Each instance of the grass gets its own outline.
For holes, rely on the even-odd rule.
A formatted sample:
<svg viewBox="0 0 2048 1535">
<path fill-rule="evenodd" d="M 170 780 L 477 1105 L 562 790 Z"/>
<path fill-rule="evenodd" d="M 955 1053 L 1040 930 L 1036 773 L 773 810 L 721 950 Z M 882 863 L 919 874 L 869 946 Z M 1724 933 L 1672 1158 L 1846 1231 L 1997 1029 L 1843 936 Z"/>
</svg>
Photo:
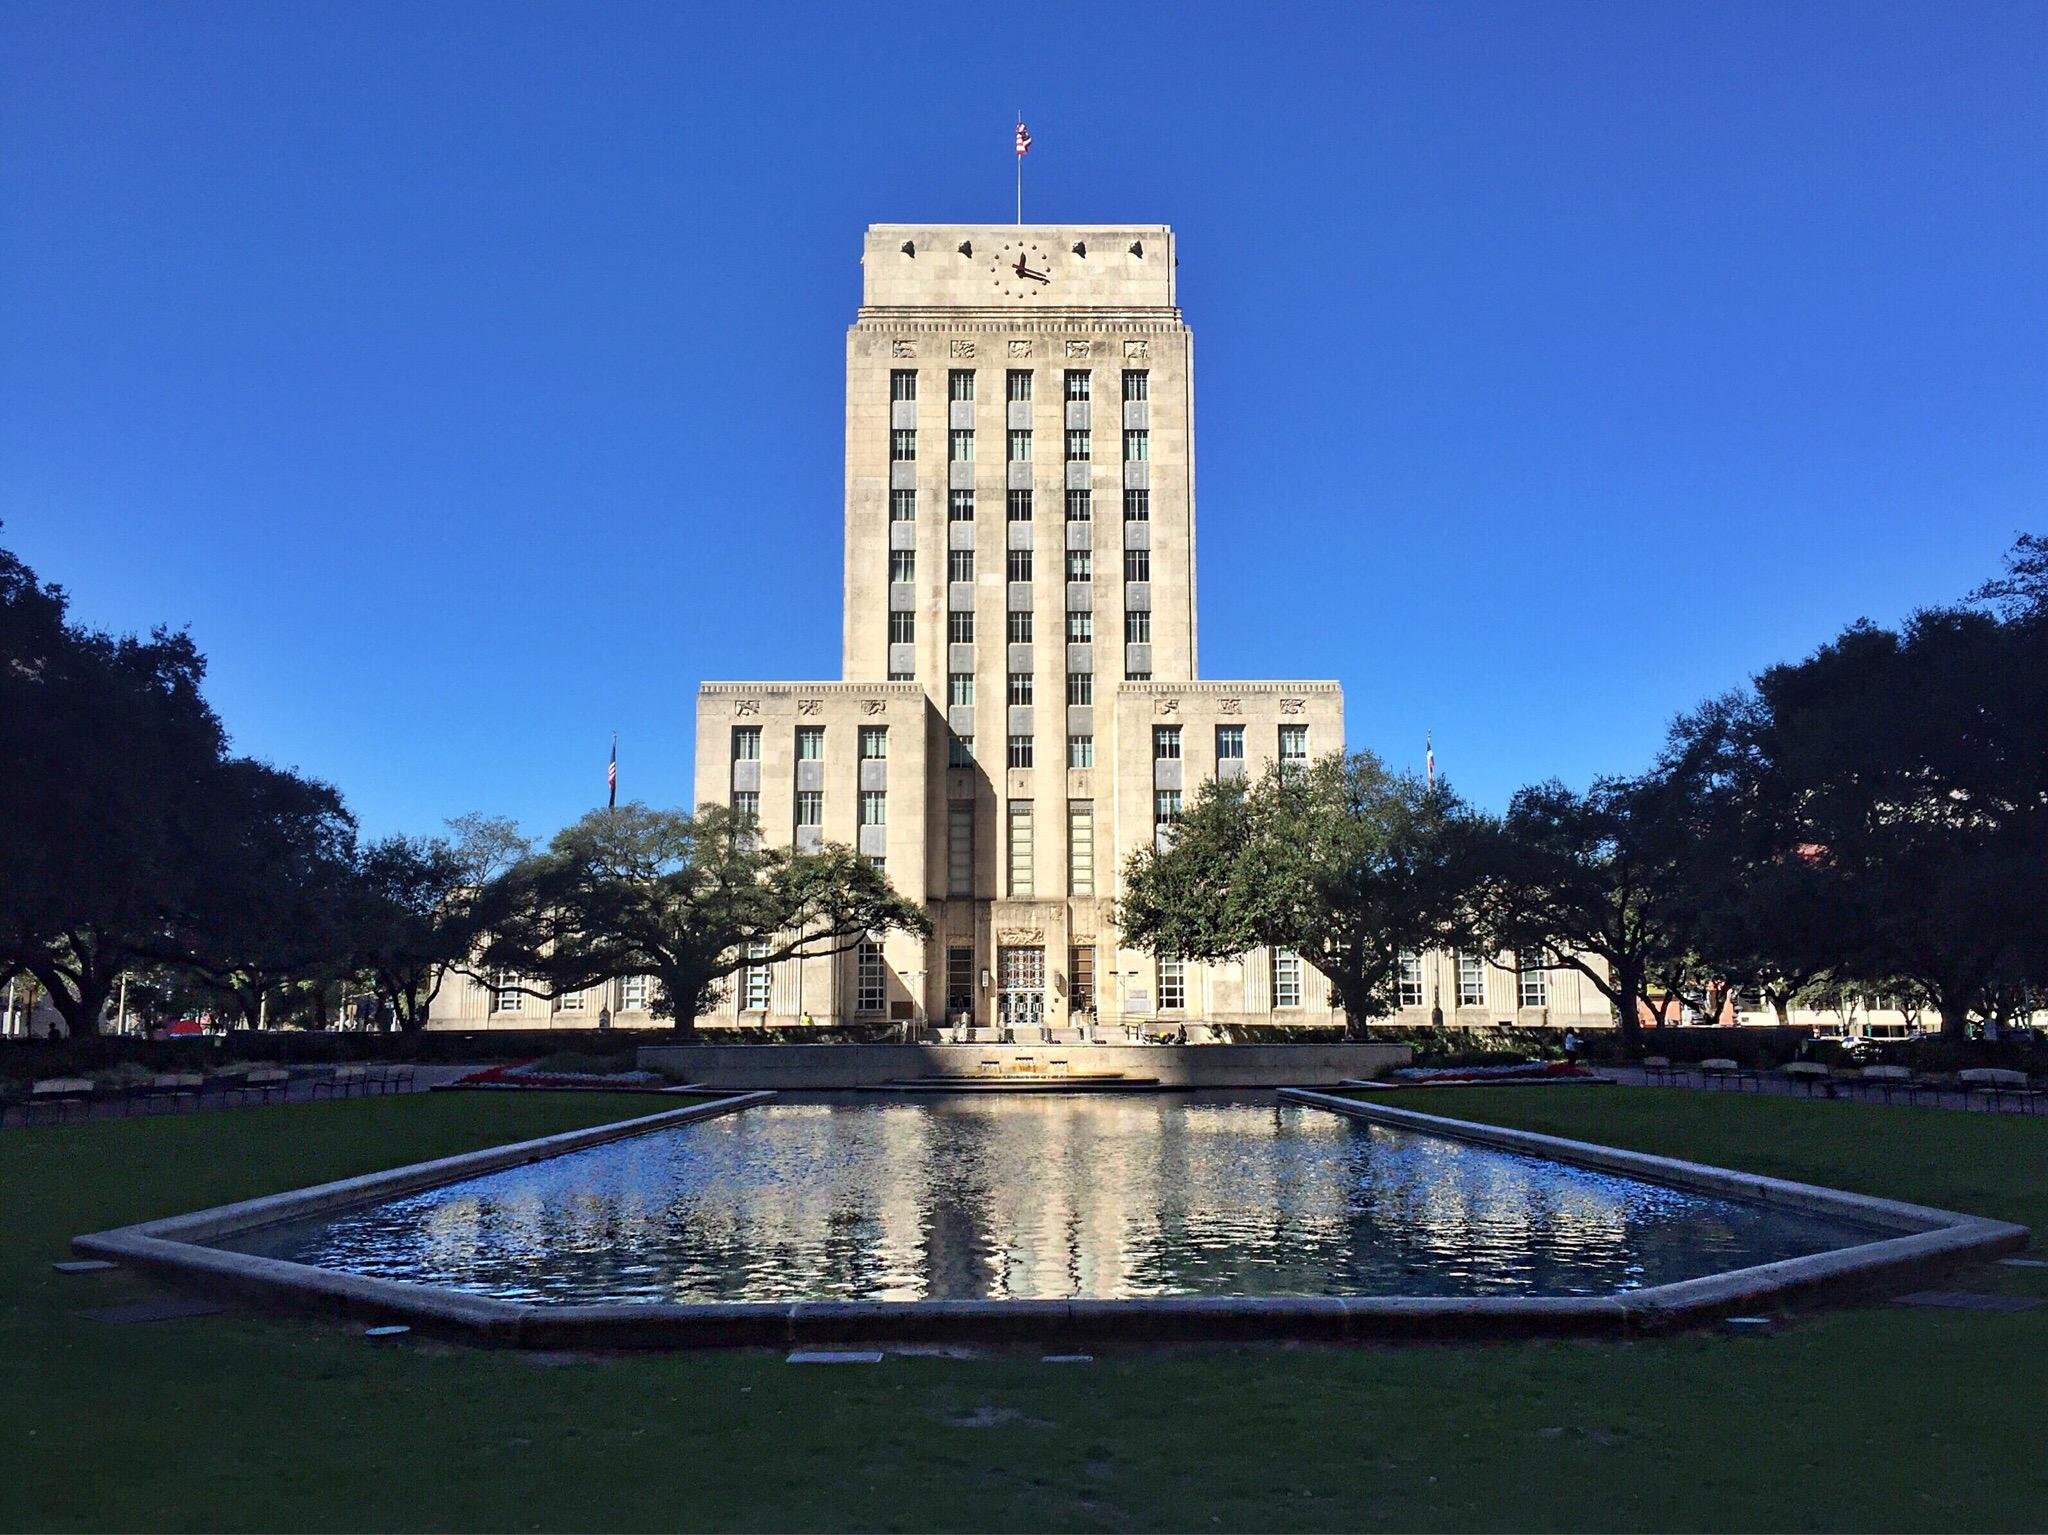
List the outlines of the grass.
<svg viewBox="0 0 2048 1535">
<path fill-rule="evenodd" d="M 109 1328 L 75 1313 L 144 1293 L 129 1275 L 62 1278 L 47 1268 L 73 1233 L 645 1111 L 643 1098 L 446 1094 L 269 1108 L 0 1134 L 0 1528 L 746 1528 L 1498 1528 L 2039 1528 L 2048 1497 L 2039 1437 L 2048 1416 L 2048 1311 L 2002 1314 L 1882 1307 L 1810 1317 L 1771 1337 L 1357 1350 L 1224 1349 L 1105 1357 L 1093 1366 L 891 1357 L 878 1367 L 792 1368 L 762 1353 L 549 1360 L 436 1345 L 375 1349 L 346 1327 L 245 1314 Z M 1428 1107 L 2048 1224 L 2048 1121 L 1665 1090 L 1433 1089 Z M 2048 1292 L 2037 1270 L 1993 1269 L 1970 1282 Z"/>
</svg>

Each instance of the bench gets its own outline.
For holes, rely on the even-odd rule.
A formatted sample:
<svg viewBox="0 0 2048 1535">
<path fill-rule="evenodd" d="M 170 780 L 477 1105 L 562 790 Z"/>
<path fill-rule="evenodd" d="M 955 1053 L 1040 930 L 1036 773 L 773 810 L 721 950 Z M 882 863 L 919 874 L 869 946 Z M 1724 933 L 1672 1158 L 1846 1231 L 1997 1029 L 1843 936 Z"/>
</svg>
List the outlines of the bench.
<svg viewBox="0 0 2048 1535">
<path fill-rule="evenodd" d="M 1968 1068 L 1957 1073 L 1957 1081 L 1964 1092 L 1973 1097 L 1981 1095 L 1989 1100 L 1991 1107 L 1999 1109 L 2008 1098 L 2023 1109 L 2031 1111 L 2041 1096 L 2024 1072 L 2005 1068 Z"/>
<path fill-rule="evenodd" d="M 1858 1091 L 1878 1093 L 1888 1105 L 1895 1095 L 1903 1094 L 1910 1103 L 1918 1085 L 1911 1070 L 1903 1066 L 1881 1064 L 1863 1067 L 1858 1077 L 1851 1079 Z"/>
<path fill-rule="evenodd" d="M 1747 1084 L 1753 1083 L 1760 1088 L 1762 1079 L 1756 1072 L 1744 1067 L 1733 1058 L 1710 1058 L 1700 1061 L 1699 1066 L 1704 1082 L 1709 1085 L 1718 1087 L 1731 1083 L 1738 1092 Z"/>
<path fill-rule="evenodd" d="M 1661 1055 L 1648 1055 L 1642 1058 L 1641 1064 L 1647 1084 L 1677 1085 L 1682 1079 L 1682 1068 L 1676 1066 L 1668 1057 Z"/>
<path fill-rule="evenodd" d="M 415 1067 L 410 1064 L 386 1066 L 373 1066 L 366 1069 L 365 1091 L 372 1095 L 409 1092 L 414 1086 Z"/>
<path fill-rule="evenodd" d="M 1825 1065 L 1817 1062 L 1795 1061 L 1784 1064 L 1780 1069 L 1781 1075 L 1789 1081 L 1804 1088 L 1809 1097 L 1824 1089 L 1831 1097 L 1833 1087 L 1831 1070 Z"/>
<path fill-rule="evenodd" d="M 282 1103 L 288 1095 L 290 1075 L 285 1069 L 263 1068 L 220 1079 L 225 1099 L 228 1103 L 266 1102 L 274 1100 Z"/>
<path fill-rule="evenodd" d="M 97 1085 L 90 1078 L 51 1078 L 33 1081 L 25 1107 L 27 1123 L 35 1123 L 39 1113 L 49 1113 L 52 1123 L 61 1123 L 70 1109 L 77 1108 L 82 1118 L 89 1118 Z"/>
<path fill-rule="evenodd" d="M 196 1108 L 205 1085 L 204 1075 L 197 1073 L 166 1073 L 156 1075 L 140 1089 L 139 1098 L 145 1113 L 157 1113 L 161 1105 L 167 1105 L 173 1113 L 184 1107 Z"/>
</svg>

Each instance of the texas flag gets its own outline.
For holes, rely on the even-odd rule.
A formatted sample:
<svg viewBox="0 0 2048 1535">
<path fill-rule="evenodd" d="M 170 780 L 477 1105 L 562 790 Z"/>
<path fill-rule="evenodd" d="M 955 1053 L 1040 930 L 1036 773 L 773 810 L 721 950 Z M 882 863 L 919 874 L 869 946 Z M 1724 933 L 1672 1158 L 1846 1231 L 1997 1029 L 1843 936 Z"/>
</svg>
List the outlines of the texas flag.
<svg viewBox="0 0 2048 1535">
<path fill-rule="evenodd" d="M 1015 149 L 1016 154 L 1021 157 L 1027 153 L 1032 141 L 1027 126 L 1020 120 L 1016 126 Z"/>
</svg>

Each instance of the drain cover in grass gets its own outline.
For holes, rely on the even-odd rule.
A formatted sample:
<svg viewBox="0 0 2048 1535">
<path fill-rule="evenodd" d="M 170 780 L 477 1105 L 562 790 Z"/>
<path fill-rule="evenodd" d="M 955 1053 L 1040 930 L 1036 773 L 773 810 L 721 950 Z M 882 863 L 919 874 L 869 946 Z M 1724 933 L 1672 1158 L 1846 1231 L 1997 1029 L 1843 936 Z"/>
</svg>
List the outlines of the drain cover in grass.
<svg viewBox="0 0 2048 1535">
<path fill-rule="evenodd" d="M 118 1306 L 85 1310 L 80 1314 L 89 1319 L 110 1324 L 131 1324 L 219 1314 L 226 1310 L 222 1305 L 199 1299 L 174 1298 L 139 1302 Z"/>
<path fill-rule="evenodd" d="M 1959 1291 L 1931 1290 L 1904 1295 L 1897 1299 L 1900 1304 L 1924 1307 L 1997 1312 L 2014 1312 L 2034 1309 L 2043 1303 L 2037 1298 Z"/>
</svg>

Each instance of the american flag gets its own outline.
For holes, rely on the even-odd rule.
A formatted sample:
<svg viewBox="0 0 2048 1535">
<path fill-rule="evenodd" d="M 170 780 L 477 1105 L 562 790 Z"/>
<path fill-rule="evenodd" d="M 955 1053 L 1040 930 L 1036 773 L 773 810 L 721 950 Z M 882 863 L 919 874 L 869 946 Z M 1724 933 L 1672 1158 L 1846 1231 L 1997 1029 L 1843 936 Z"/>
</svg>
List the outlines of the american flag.
<svg viewBox="0 0 2048 1535">
<path fill-rule="evenodd" d="M 618 773 L 616 736 L 614 736 L 611 748 L 611 755 L 607 773 L 608 791 L 608 808 L 615 808 Z"/>
<path fill-rule="evenodd" d="M 1433 734 L 1426 734 L 1426 766 L 1427 786 L 1432 789 L 1435 785 L 1436 773 L 1436 766 L 1433 748 Z"/>
<path fill-rule="evenodd" d="M 1020 157 L 1027 153 L 1031 145 L 1031 136 L 1025 124 L 1020 120 L 1016 127 L 1015 152 Z"/>
</svg>

